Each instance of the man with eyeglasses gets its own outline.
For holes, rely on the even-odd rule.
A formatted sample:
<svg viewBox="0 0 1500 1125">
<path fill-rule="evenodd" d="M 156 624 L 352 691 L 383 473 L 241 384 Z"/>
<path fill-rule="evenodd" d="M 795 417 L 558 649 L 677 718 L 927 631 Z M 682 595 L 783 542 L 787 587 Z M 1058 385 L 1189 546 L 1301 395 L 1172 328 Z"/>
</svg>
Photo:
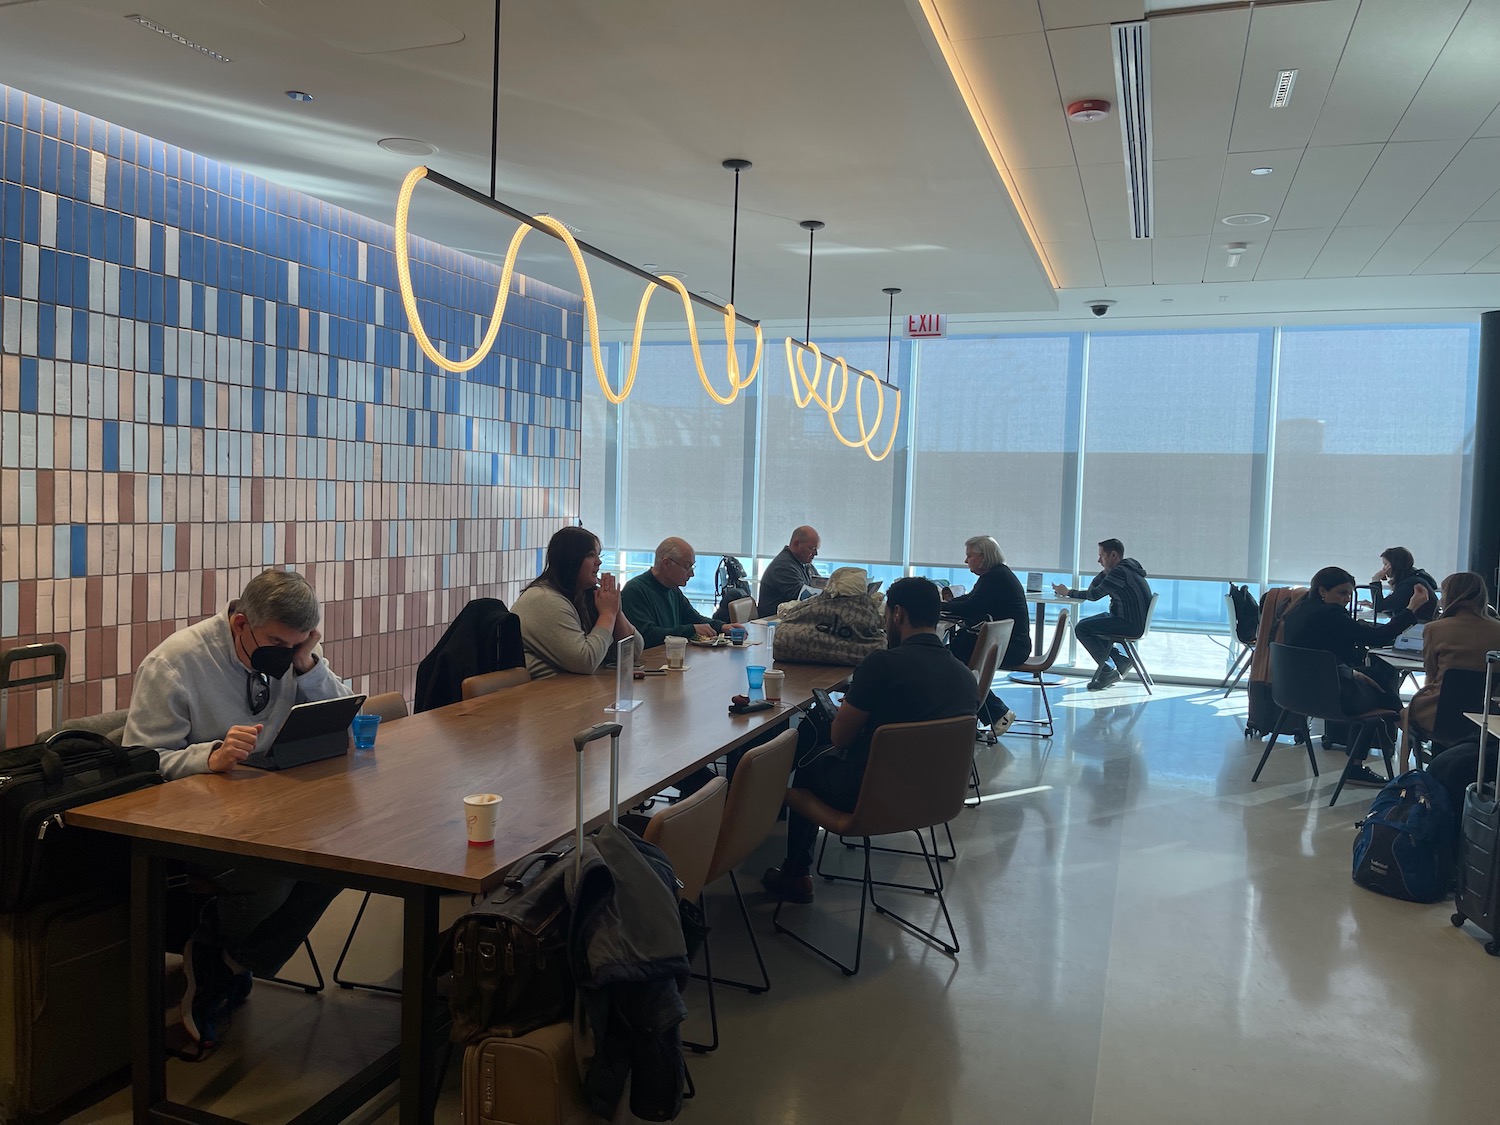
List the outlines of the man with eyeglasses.
<svg viewBox="0 0 1500 1125">
<path fill-rule="evenodd" d="M 630 580 L 621 591 L 621 608 L 640 634 L 644 648 L 663 644 L 667 636 L 711 638 L 730 629 L 728 625 L 696 611 L 682 591 L 695 572 L 696 556 L 693 547 L 680 537 L 668 537 L 658 545 L 651 570 Z"/>
<path fill-rule="evenodd" d="M 763 618 L 775 616 L 781 604 L 799 599 L 803 586 L 815 584 L 820 577 L 812 564 L 819 552 L 821 541 L 818 532 L 810 526 L 804 525 L 794 529 L 788 544 L 769 563 L 760 580 L 756 616 Z"/>
<path fill-rule="evenodd" d="M 147 656 L 136 673 L 123 740 L 127 744 L 160 748 L 161 773 L 169 780 L 202 773 L 230 773 L 260 745 L 272 745 L 294 704 L 348 695 L 351 691 L 316 653 L 321 613 L 316 595 L 302 575 L 268 569 L 250 581 L 226 612 L 174 633 Z M 183 1025 L 202 1051 L 215 1046 L 233 1007 L 249 994 L 251 975 L 274 976 L 299 946 L 339 889 L 252 872 L 232 870 L 202 870 L 219 889 L 183 954 L 188 987 L 182 1002 Z"/>
</svg>

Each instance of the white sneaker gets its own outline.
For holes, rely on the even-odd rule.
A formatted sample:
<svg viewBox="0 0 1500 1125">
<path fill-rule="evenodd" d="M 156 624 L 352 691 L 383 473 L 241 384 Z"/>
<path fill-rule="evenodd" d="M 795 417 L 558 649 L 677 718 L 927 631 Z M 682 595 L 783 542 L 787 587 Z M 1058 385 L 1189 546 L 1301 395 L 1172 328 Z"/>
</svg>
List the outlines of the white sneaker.
<svg viewBox="0 0 1500 1125">
<path fill-rule="evenodd" d="M 1016 713 L 1012 710 L 1008 710 L 1003 717 L 991 724 L 991 729 L 995 737 L 1001 737 L 1006 733 L 1016 719 Z"/>
</svg>

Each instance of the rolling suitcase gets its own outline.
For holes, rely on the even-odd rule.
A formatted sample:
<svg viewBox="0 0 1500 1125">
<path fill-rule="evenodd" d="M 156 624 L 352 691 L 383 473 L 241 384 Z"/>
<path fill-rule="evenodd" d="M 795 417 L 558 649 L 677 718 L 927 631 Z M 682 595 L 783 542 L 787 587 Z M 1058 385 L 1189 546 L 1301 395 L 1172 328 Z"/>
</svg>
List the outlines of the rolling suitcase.
<svg viewBox="0 0 1500 1125">
<path fill-rule="evenodd" d="M 485 1033 L 467 1045 L 464 1054 L 462 1080 L 463 1118 L 466 1125 L 597 1125 L 604 1120 L 589 1110 L 580 1081 L 571 1023 L 559 1020 L 518 1036 Z M 608 722 L 595 725 L 574 737 L 577 754 L 576 791 L 577 823 L 571 863 L 579 864 L 584 833 L 583 788 L 583 750 L 587 744 L 605 736 L 611 737 L 610 816 L 616 818 L 618 806 L 618 770 L 620 723 Z"/>
<path fill-rule="evenodd" d="M 1451 920 L 1454 927 L 1461 927 L 1465 921 L 1472 921 L 1491 938 L 1483 947 L 1491 956 L 1500 956 L 1500 866 L 1496 856 L 1500 849 L 1500 795 L 1495 777 L 1485 784 L 1487 749 L 1495 735 L 1489 729 L 1492 710 L 1494 670 L 1500 659 L 1500 651 L 1490 651 L 1486 657 L 1486 673 L 1476 782 L 1465 791 L 1454 911 Z"/>
</svg>

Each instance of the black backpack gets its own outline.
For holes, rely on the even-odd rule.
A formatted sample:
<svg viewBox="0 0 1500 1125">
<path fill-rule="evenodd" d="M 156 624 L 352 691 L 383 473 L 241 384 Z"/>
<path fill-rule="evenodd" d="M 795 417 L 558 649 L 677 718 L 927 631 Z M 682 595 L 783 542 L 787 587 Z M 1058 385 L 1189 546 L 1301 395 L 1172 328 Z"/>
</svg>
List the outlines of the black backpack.
<svg viewBox="0 0 1500 1125">
<path fill-rule="evenodd" d="M 717 620 L 726 621 L 731 620 L 729 605 L 735 600 L 752 597 L 749 582 L 742 564 L 735 556 L 727 555 L 722 557 L 715 573 L 715 597 L 717 607 L 714 616 Z"/>
<path fill-rule="evenodd" d="M 1254 645 L 1257 640 L 1260 622 L 1260 611 L 1258 603 L 1249 590 L 1248 585 L 1237 585 L 1230 583 L 1229 594 L 1234 610 L 1234 619 L 1233 624 L 1236 637 L 1242 645 Z"/>
</svg>

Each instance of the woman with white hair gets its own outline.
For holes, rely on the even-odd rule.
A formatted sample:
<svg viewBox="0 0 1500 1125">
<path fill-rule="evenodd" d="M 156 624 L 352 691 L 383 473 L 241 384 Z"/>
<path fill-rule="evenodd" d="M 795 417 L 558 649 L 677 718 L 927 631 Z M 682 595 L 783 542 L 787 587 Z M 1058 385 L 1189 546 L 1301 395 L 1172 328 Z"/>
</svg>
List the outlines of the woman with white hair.
<svg viewBox="0 0 1500 1125">
<path fill-rule="evenodd" d="M 1027 659 L 1031 651 L 1027 604 L 1023 586 L 1012 570 L 1005 564 L 1003 553 L 995 537 L 979 534 L 965 541 L 965 564 L 976 577 L 973 591 L 955 598 L 945 589 L 944 616 L 960 618 L 968 628 L 986 620 L 998 621 L 1011 619 L 1014 623 L 1009 643 L 998 663 L 999 668 L 1016 668 Z M 980 721 L 989 724 L 997 737 L 1008 729 L 1015 716 L 991 690 L 979 713 Z M 975 645 L 975 633 L 964 631 L 953 636 L 951 646 L 955 656 L 968 663 Z"/>
</svg>

